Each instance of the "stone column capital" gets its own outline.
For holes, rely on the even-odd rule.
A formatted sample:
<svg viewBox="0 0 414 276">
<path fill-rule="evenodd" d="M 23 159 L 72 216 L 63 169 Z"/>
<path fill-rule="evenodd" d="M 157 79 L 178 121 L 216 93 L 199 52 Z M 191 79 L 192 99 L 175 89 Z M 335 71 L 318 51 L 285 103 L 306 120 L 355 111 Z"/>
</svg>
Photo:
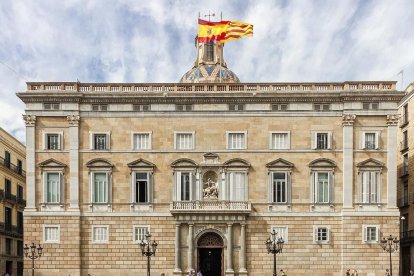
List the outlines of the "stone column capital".
<svg viewBox="0 0 414 276">
<path fill-rule="evenodd" d="M 343 126 L 351 126 L 353 125 L 356 118 L 356 115 L 354 114 L 345 114 L 342 116 L 342 120 Z"/>
<path fill-rule="evenodd" d="M 23 120 L 25 121 L 26 126 L 35 126 L 36 120 L 36 115 L 21 115 L 23 116 Z"/>
<path fill-rule="evenodd" d="M 78 115 L 67 115 L 67 119 L 70 126 L 79 126 L 80 116 Z"/>
<path fill-rule="evenodd" d="M 387 125 L 389 126 L 393 126 L 398 125 L 399 117 L 399 115 L 397 114 L 388 114 L 387 117 Z"/>
</svg>

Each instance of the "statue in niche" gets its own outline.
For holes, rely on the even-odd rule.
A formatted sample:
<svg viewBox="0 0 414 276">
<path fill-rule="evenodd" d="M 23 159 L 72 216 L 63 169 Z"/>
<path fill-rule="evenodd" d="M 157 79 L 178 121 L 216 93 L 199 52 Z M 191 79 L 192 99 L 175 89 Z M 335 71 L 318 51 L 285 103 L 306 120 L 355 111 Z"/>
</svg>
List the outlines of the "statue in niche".
<svg viewBox="0 0 414 276">
<path fill-rule="evenodd" d="M 218 199 L 218 191 L 217 178 L 217 174 L 211 171 L 210 171 L 206 173 L 203 178 L 204 179 L 203 184 L 203 198 L 206 199 Z"/>
</svg>

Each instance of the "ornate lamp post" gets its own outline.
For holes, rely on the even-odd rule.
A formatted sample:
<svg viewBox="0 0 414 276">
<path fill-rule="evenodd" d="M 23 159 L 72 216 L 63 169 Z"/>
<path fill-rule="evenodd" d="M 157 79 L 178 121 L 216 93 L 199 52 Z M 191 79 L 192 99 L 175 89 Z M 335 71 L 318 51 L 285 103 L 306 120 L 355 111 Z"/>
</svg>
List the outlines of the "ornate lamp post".
<svg viewBox="0 0 414 276">
<path fill-rule="evenodd" d="M 143 256 L 147 256 L 147 276 L 150 276 L 150 259 L 153 254 L 155 257 L 156 250 L 158 243 L 154 240 L 155 241 L 151 241 L 151 234 L 149 233 L 145 234 L 146 240 L 141 240 L 140 245 L 141 251 Z"/>
<path fill-rule="evenodd" d="M 391 254 L 394 252 L 398 251 L 398 245 L 399 241 L 396 237 L 392 237 L 392 235 L 391 235 L 387 238 L 383 237 L 381 241 L 380 240 L 380 244 L 382 248 L 385 252 L 389 253 L 390 271 L 390 275 L 392 276 L 392 261 Z"/>
<path fill-rule="evenodd" d="M 271 238 L 268 238 L 265 243 L 267 248 L 268 254 L 273 254 L 273 263 L 274 261 L 273 268 L 273 276 L 277 276 L 276 263 L 276 256 L 278 253 L 282 253 L 284 242 L 283 238 L 277 238 L 277 233 L 273 228 L 273 230 L 271 233 Z"/>
<path fill-rule="evenodd" d="M 32 276 L 34 276 L 34 270 L 35 272 L 34 264 L 34 260 L 41 257 L 43 248 L 42 248 L 40 244 L 39 244 L 37 248 L 36 247 L 35 243 L 32 243 L 32 245 L 28 246 L 26 243 L 24 247 L 25 256 L 31 259 L 32 261 Z"/>
</svg>

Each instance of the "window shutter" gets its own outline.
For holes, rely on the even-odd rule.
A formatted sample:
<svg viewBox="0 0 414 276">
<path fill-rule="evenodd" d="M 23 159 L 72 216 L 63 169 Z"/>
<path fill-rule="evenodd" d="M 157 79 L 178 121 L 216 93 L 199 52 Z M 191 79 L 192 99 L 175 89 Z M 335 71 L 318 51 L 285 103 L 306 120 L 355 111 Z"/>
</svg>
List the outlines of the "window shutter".
<svg viewBox="0 0 414 276">
<path fill-rule="evenodd" d="M 382 185 L 381 172 L 376 172 L 377 177 L 376 181 L 377 179 L 377 203 L 381 203 L 381 189 Z"/>
<path fill-rule="evenodd" d="M 43 172 L 43 203 L 46 203 L 47 201 L 47 173 L 45 172 Z"/>
<path fill-rule="evenodd" d="M 328 201 L 329 203 L 333 203 L 334 201 L 334 176 L 332 172 L 329 172 L 328 175 L 328 194 L 329 198 Z"/>
<path fill-rule="evenodd" d="M 181 172 L 176 172 L 176 181 L 175 185 L 176 189 L 176 193 L 175 200 L 179 201 L 183 200 L 181 198 Z"/>
<path fill-rule="evenodd" d="M 106 148 L 104 149 L 109 150 L 111 147 L 111 134 L 110 132 L 106 134 L 106 145 L 105 143 Z"/>
<path fill-rule="evenodd" d="M 328 132 L 327 134 L 328 138 L 328 145 L 327 149 L 331 149 L 333 148 L 332 145 L 332 132 Z"/>
<path fill-rule="evenodd" d="M 366 147 L 365 148 L 366 140 L 366 133 L 364 132 L 362 132 L 361 143 L 360 149 L 361 147 L 361 149 L 365 149 Z"/>
<path fill-rule="evenodd" d="M 94 193 L 94 173 L 92 172 L 91 171 L 89 176 L 90 178 L 90 203 L 93 203 L 94 201 L 93 199 L 95 191 Z"/>
<path fill-rule="evenodd" d="M 330 235 L 331 237 L 331 232 L 329 228 L 326 228 L 327 234 L 327 241 L 325 242 L 329 243 L 331 238 Z"/>
<path fill-rule="evenodd" d="M 136 201 L 136 172 L 134 171 L 132 171 L 131 176 L 131 203 L 135 203 Z"/>
<path fill-rule="evenodd" d="M 311 199 L 312 203 L 316 203 L 317 201 L 317 172 L 312 172 L 311 179 Z"/>
<path fill-rule="evenodd" d="M 376 131 L 378 132 L 375 132 L 375 149 L 379 149 L 380 147 L 380 131 Z"/>
<path fill-rule="evenodd" d="M 147 203 L 152 203 L 153 201 L 153 177 L 152 173 L 148 172 L 147 175 Z"/>
<path fill-rule="evenodd" d="M 314 234 L 313 232 L 313 238 L 314 242 L 318 242 L 317 234 L 318 228 L 319 227 L 314 227 L 314 232 L 313 230 Z"/>
<path fill-rule="evenodd" d="M 268 175 L 268 201 L 269 203 L 273 203 L 274 202 L 273 199 L 273 195 L 274 191 L 273 190 L 273 186 L 274 172 L 269 172 Z"/>
<path fill-rule="evenodd" d="M 47 134 L 44 132 L 42 132 L 42 141 L 43 149 L 46 150 L 47 150 L 47 145 L 46 140 L 47 142 L 47 136 L 46 138 Z"/>
<path fill-rule="evenodd" d="M 370 172 L 370 202 L 372 203 L 376 203 L 377 199 L 377 181 L 376 172 Z"/>
<path fill-rule="evenodd" d="M 380 241 L 379 240 L 379 235 L 380 235 L 379 231 L 379 227 L 376 227 L 376 242 Z"/>
<path fill-rule="evenodd" d="M 194 200 L 197 199 L 197 193 L 196 182 L 196 178 L 194 172 L 191 172 L 190 175 L 190 200 Z"/>
<path fill-rule="evenodd" d="M 369 181 L 369 172 L 362 172 L 362 203 L 367 203 L 369 199 Z"/>
<path fill-rule="evenodd" d="M 90 148 L 90 149 L 94 149 L 94 136 L 92 132 L 89 133 Z"/>
<path fill-rule="evenodd" d="M 317 147 L 317 132 L 313 131 L 312 132 L 312 136 L 311 134 L 312 138 L 311 141 L 312 145 L 312 149 L 316 149 Z"/>
<path fill-rule="evenodd" d="M 63 150 L 63 132 L 61 133 L 59 133 L 58 136 L 59 140 L 58 138 L 58 148 L 59 150 Z"/>
<path fill-rule="evenodd" d="M 363 236 L 364 242 L 367 242 L 367 226 L 363 226 Z"/>
<path fill-rule="evenodd" d="M 292 186 L 292 182 L 291 184 L 292 179 L 291 174 L 290 172 L 286 172 L 287 189 L 287 203 L 290 204 L 291 202 Z"/>
<path fill-rule="evenodd" d="M 60 172 L 59 175 L 59 193 L 58 197 L 61 204 L 62 203 L 64 202 L 64 176 L 62 172 Z"/>
</svg>

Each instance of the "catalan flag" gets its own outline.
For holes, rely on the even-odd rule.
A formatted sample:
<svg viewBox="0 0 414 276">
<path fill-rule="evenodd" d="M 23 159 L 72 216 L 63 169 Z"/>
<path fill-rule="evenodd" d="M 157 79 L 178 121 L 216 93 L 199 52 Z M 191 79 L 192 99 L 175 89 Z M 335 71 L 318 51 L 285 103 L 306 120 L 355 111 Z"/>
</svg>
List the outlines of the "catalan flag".
<svg viewBox="0 0 414 276">
<path fill-rule="evenodd" d="M 220 42 L 224 43 L 231 40 L 237 40 L 243 37 L 249 37 L 253 35 L 253 26 L 254 25 L 238 21 L 228 21 L 212 22 L 199 19 L 198 24 L 198 43 L 208 42 L 212 40 L 216 40 Z"/>
</svg>

